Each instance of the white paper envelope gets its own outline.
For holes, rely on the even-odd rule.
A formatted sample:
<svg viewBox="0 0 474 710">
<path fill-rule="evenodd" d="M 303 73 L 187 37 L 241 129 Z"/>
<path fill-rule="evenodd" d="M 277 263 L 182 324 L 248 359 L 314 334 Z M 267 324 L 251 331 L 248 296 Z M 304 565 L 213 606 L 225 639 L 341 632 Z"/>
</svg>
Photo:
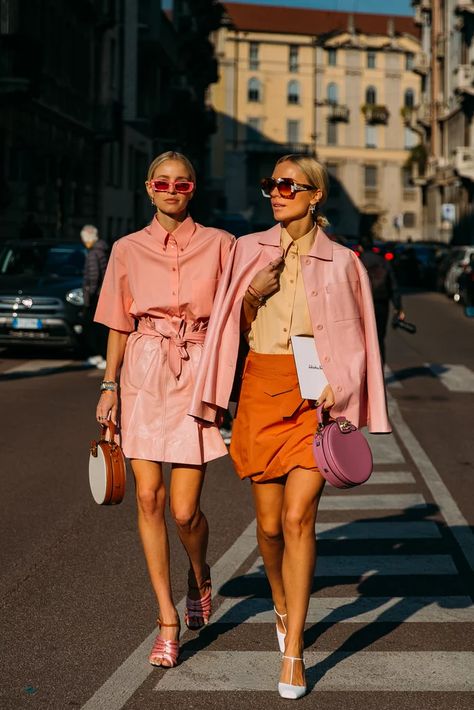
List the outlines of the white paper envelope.
<svg viewBox="0 0 474 710">
<path fill-rule="evenodd" d="M 318 400 L 328 382 L 319 359 L 314 338 L 310 336 L 291 336 L 292 347 L 297 371 L 301 396 L 305 399 L 314 400 Z"/>
</svg>

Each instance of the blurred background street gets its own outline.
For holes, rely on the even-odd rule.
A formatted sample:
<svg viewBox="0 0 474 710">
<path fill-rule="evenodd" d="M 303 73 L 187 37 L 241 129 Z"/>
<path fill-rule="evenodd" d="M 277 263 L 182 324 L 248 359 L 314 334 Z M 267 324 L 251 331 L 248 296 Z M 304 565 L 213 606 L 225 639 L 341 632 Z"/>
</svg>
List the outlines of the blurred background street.
<svg viewBox="0 0 474 710">
<path fill-rule="evenodd" d="M 145 661 L 154 631 L 155 608 L 138 539 L 131 471 L 125 500 L 119 507 L 99 508 L 90 497 L 87 470 L 89 441 L 96 436 L 95 407 L 104 365 L 103 343 L 91 327 L 97 249 L 80 238 L 84 225 L 95 227 L 105 254 L 117 239 L 148 224 L 153 214 L 143 185 L 150 160 L 164 150 L 181 150 L 196 164 L 198 179 L 192 214 L 197 221 L 226 229 L 237 236 L 272 226 L 271 208 L 261 197 L 259 183 L 280 156 L 291 151 L 315 156 L 329 169 L 330 197 L 324 208 L 331 238 L 354 250 L 361 259 L 375 254 L 396 286 L 411 334 L 395 318 L 400 306 L 387 292 L 386 381 L 393 435 L 371 438 L 376 469 L 369 483 L 353 491 L 325 490 L 318 522 L 319 558 L 305 634 L 308 679 L 313 692 L 299 702 L 304 707 L 399 710 L 461 710 L 473 707 L 474 675 L 473 537 L 474 413 L 474 3 L 461 0 L 370 1 L 229 3 L 212 0 L 78 0 L 74 5 L 53 0 L 3 0 L 0 4 L 0 453 L 2 567 L 0 590 L 2 599 L 0 709 L 109 710 L 155 708 L 251 708 L 284 707 L 275 690 L 278 664 L 271 602 L 256 544 L 250 487 L 238 481 L 228 457 L 210 464 L 202 503 L 211 525 L 209 560 L 213 568 L 216 612 L 207 630 L 183 634 L 183 659 L 175 670 L 154 669 Z M 182 612 L 188 562 L 175 534 L 171 534 L 173 586 Z"/>
</svg>

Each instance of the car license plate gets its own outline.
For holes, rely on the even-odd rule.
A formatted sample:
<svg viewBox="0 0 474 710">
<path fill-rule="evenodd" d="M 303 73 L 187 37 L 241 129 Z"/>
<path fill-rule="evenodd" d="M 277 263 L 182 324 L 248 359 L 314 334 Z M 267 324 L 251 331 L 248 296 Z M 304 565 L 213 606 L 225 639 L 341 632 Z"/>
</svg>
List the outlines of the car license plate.
<svg viewBox="0 0 474 710">
<path fill-rule="evenodd" d="M 35 318 L 22 317 L 18 317 L 13 319 L 12 326 L 15 329 L 22 329 L 37 330 L 42 329 L 42 320 Z"/>
</svg>

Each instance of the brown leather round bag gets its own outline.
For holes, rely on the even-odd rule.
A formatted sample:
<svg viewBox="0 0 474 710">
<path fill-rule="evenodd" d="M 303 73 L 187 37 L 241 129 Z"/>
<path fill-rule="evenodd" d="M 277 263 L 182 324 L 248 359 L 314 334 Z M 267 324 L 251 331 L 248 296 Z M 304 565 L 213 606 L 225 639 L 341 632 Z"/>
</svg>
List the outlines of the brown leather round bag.
<svg viewBox="0 0 474 710">
<path fill-rule="evenodd" d="M 89 481 L 91 493 L 96 503 L 100 505 L 112 505 L 119 504 L 123 499 L 125 491 L 126 473 L 125 459 L 120 445 L 114 441 L 116 426 L 111 420 L 99 427 L 99 439 L 91 441 L 89 457 Z"/>
</svg>

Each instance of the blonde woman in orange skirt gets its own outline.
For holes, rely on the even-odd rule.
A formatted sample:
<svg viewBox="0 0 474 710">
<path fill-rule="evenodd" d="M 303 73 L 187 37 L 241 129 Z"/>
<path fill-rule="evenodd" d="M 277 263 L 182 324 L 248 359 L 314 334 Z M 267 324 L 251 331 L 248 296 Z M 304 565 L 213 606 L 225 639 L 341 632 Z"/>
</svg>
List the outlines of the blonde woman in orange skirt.
<svg viewBox="0 0 474 710">
<path fill-rule="evenodd" d="M 216 297 L 190 414 L 210 420 L 218 407 L 227 407 L 241 333 L 250 347 L 245 362 L 230 451 L 238 476 L 250 479 L 256 509 L 258 542 L 271 590 L 275 611 L 278 642 L 283 655 L 278 690 L 282 697 L 296 699 L 306 694 L 303 635 L 316 561 L 315 521 L 325 482 L 313 459 L 312 443 L 317 424 L 316 403 L 301 398 L 291 345 L 292 335 L 314 336 L 328 383 L 318 401 L 335 416 L 345 415 L 357 426 L 366 425 L 369 408 L 371 414 L 370 431 L 390 432 L 386 411 L 384 389 L 371 294 L 366 271 L 352 251 L 331 241 L 322 230 L 327 221 L 317 211 L 327 196 L 327 174 L 322 165 L 308 156 L 290 155 L 279 159 L 270 178 L 262 180 L 262 193 L 269 198 L 277 224 L 267 231 L 241 237 L 235 244 Z"/>
</svg>

